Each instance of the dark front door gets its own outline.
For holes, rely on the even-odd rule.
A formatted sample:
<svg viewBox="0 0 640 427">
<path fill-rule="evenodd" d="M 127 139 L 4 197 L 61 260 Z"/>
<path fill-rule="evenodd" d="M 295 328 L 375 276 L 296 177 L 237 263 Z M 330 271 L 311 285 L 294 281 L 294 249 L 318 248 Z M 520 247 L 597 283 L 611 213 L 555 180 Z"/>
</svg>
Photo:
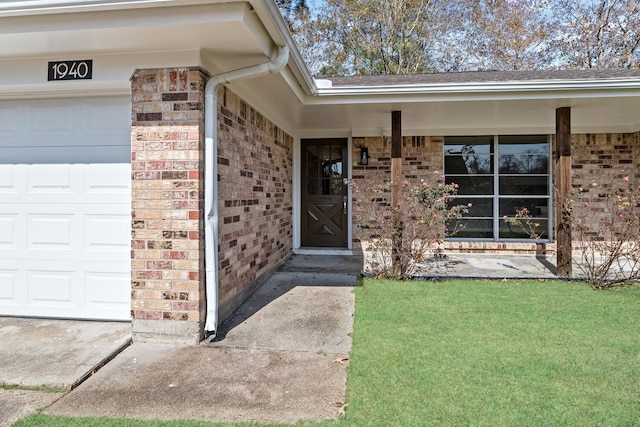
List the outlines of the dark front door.
<svg viewBox="0 0 640 427">
<path fill-rule="evenodd" d="M 346 183 L 347 173 L 347 139 L 307 139 L 302 141 L 302 192 L 301 245 L 308 247 L 347 247 L 347 187 Z"/>
</svg>

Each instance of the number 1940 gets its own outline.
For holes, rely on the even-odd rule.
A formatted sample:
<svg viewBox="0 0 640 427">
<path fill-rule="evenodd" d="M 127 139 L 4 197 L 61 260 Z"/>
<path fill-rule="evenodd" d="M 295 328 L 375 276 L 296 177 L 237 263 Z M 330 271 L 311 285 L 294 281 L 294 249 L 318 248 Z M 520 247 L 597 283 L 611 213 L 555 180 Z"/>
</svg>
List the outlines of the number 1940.
<svg viewBox="0 0 640 427">
<path fill-rule="evenodd" d="M 64 61 L 48 62 L 48 81 L 65 80 L 81 80 L 92 79 L 92 60 L 81 60 L 77 61 Z"/>
</svg>

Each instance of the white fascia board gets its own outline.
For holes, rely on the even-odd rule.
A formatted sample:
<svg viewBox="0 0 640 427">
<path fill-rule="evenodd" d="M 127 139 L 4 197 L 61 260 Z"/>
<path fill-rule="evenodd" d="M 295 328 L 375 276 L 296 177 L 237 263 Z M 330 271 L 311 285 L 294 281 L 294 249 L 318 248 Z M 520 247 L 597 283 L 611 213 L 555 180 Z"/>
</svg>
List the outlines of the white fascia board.
<svg viewBox="0 0 640 427">
<path fill-rule="evenodd" d="M 307 98 L 306 103 L 311 105 L 323 104 L 368 103 L 386 102 L 390 100 L 412 102 L 419 101 L 428 102 L 482 100 L 507 100 L 530 99 L 587 98 L 609 96 L 640 96 L 640 79 L 607 79 L 605 80 L 577 80 L 489 83 L 470 83 L 392 86 L 363 86 L 319 88 L 317 97 Z"/>
<path fill-rule="evenodd" d="M 291 79 L 289 83 L 301 102 L 304 100 L 300 93 L 300 89 L 307 95 L 315 95 L 318 93 L 314 78 L 309 71 L 282 15 L 274 0 L 249 0 L 250 4 L 277 45 L 286 45 L 289 47 L 290 57 L 293 61 L 293 67 L 290 65 L 291 72 L 297 82 L 297 86 Z"/>
<path fill-rule="evenodd" d="M 0 3 L 0 16 L 38 15 L 45 14 L 77 12 L 103 10 L 125 9 L 149 7 L 170 6 L 196 5 L 201 4 L 221 3 L 226 1 L 214 0 L 103 0 L 5 0 Z"/>
<path fill-rule="evenodd" d="M 126 9 L 104 11 L 100 13 L 91 13 L 96 11 L 84 11 L 80 16 L 68 13 L 55 15 L 26 15 L 4 20 L 4 16 L 0 13 L 0 34 L 25 33 L 40 33 L 48 31 L 55 31 L 92 30 L 110 28 L 141 27 L 155 25 L 171 25 L 242 21 L 248 12 L 248 8 L 240 3 L 228 3 L 210 7 L 192 5 L 181 8 L 175 8 L 160 7 L 148 10 L 143 13 L 131 13 Z"/>
</svg>

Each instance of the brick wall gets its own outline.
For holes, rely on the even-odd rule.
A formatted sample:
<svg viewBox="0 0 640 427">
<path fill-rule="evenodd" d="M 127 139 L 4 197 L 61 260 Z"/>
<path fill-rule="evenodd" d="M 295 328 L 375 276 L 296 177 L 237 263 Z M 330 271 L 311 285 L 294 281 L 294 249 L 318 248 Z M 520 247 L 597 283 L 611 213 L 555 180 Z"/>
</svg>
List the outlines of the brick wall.
<svg viewBox="0 0 640 427">
<path fill-rule="evenodd" d="M 182 341 L 192 343 L 199 341 L 205 308 L 204 289 L 203 192 L 203 95 L 207 74 L 196 67 L 157 70 L 138 70 L 132 77 L 132 314 L 134 339 L 141 341 Z"/>
<path fill-rule="evenodd" d="M 159 70 L 138 70 L 132 77 L 132 312 L 134 339 L 138 341 L 162 341 L 196 343 L 201 339 L 206 310 L 203 207 L 204 203 L 204 88 L 209 75 L 198 67 Z M 271 272 L 276 266 L 290 255 L 292 248 L 292 138 L 227 88 L 221 87 L 218 93 L 218 124 L 219 281 L 220 321 L 229 315 Z"/>
<path fill-rule="evenodd" d="M 391 138 L 384 139 L 379 137 L 355 137 L 352 141 L 353 150 L 352 155 L 353 163 L 352 167 L 353 173 L 353 180 L 356 184 L 364 182 L 384 182 L 390 180 L 391 162 Z M 444 139 L 440 137 L 429 137 L 419 136 L 417 137 L 404 137 L 402 141 L 403 171 L 404 178 L 408 180 L 418 180 L 426 175 L 443 171 L 443 149 Z M 368 147 L 369 159 L 368 165 L 359 165 L 360 146 Z"/>
<path fill-rule="evenodd" d="M 220 319 L 224 318 L 262 282 L 274 267 L 286 259 L 292 252 L 292 222 L 293 138 L 275 125 L 230 90 L 224 87 L 219 90 L 219 142 L 218 155 L 220 227 L 219 247 L 220 279 Z"/>
<path fill-rule="evenodd" d="M 381 185 L 391 180 L 391 139 L 378 137 L 355 137 L 352 141 L 352 157 L 353 161 L 352 168 L 352 179 L 357 191 L 353 198 L 375 199 L 381 205 L 387 205 L 390 201 L 390 193 L 385 194 L 379 193 L 374 194 L 375 189 L 371 185 Z M 419 136 L 415 137 L 403 137 L 402 142 L 403 172 L 403 179 L 412 182 L 418 182 L 424 178 L 432 178 L 435 173 L 439 176 L 443 173 L 443 149 L 444 139 L 440 137 L 430 137 Z M 368 165 L 359 165 L 361 145 L 368 148 L 369 158 Z M 354 202 L 353 223 L 358 224 L 362 209 L 367 208 L 367 204 L 360 206 Z M 362 243 L 355 237 L 353 246 L 355 251 L 363 251 Z"/>
<path fill-rule="evenodd" d="M 593 225 L 593 232 L 597 234 L 598 224 L 604 219 L 609 219 L 609 213 L 606 207 L 607 203 L 605 195 L 626 184 L 622 181 L 625 176 L 629 177 L 631 183 L 637 191 L 640 184 L 640 132 L 624 134 L 586 134 L 572 135 L 572 184 L 575 190 L 582 189 L 580 203 L 575 203 L 574 208 L 577 216 L 588 218 Z"/>
<path fill-rule="evenodd" d="M 573 187 L 586 189 L 583 201 L 587 202 L 588 207 L 581 204 L 577 206 L 578 210 L 588 209 L 595 223 L 606 212 L 603 208 L 604 200 L 599 194 L 611 188 L 616 179 L 619 180 L 628 174 L 636 189 L 640 186 L 640 132 L 625 134 L 584 134 L 572 136 Z M 353 138 L 353 180 L 356 186 L 361 187 L 370 182 L 381 183 L 390 180 L 390 138 L 386 141 L 379 137 Z M 443 168 L 442 159 L 443 137 L 403 137 L 403 171 L 404 179 L 414 181 Z M 555 252 L 555 243 L 547 244 L 542 248 L 533 243 L 489 242 L 452 242 L 444 243 L 443 249 L 458 252 L 495 253 L 507 251 L 511 253 L 526 254 L 538 253 L 542 250 L 548 252 Z M 360 146 L 368 146 L 369 156 L 369 165 L 359 165 Z M 358 222 L 358 206 L 354 204 L 354 223 Z M 388 203 L 389 196 L 379 195 L 380 203 Z M 356 240 L 354 248 L 358 248 L 360 243 Z M 599 183 L 596 187 L 591 187 L 593 182 Z"/>
</svg>

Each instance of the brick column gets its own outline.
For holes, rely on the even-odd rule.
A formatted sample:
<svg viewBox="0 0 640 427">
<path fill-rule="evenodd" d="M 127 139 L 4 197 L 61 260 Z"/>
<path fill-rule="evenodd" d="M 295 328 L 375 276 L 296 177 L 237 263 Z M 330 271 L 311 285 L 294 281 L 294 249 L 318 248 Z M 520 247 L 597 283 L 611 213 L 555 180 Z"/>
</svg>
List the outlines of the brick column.
<svg viewBox="0 0 640 427">
<path fill-rule="evenodd" d="M 199 68 L 174 68 L 170 69 L 137 70 L 131 78 L 132 100 L 132 326 L 134 341 L 168 342 L 194 344 L 201 339 L 206 306 L 204 279 L 203 167 L 204 163 L 204 90 L 207 74 Z"/>
</svg>

